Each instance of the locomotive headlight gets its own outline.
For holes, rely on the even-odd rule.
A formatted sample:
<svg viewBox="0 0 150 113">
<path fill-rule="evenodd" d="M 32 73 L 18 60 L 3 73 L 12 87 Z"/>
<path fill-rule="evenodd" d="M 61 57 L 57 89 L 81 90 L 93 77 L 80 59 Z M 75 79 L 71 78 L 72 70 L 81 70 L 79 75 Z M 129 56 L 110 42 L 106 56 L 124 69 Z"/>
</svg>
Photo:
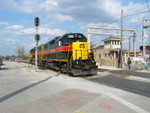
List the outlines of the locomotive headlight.
<svg viewBox="0 0 150 113">
<path fill-rule="evenodd" d="M 77 62 L 76 60 L 76 64 L 79 64 L 78 60 Z"/>
<path fill-rule="evenodd" d="M 95 63 L 95 61 L 92 61 L 92 63 Z"/>
</svg>

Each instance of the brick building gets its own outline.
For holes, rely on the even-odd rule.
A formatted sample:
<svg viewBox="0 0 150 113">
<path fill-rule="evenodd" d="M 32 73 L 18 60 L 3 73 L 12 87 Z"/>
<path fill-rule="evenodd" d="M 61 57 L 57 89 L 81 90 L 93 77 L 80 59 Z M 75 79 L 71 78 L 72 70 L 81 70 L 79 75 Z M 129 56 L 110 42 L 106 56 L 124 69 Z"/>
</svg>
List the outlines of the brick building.
<svg viewBox="0 0 150 113">
<path fill-rule="evenodd" d="M 99 46 L 98 48 L 98 46 L 94 48 L 93 46 L 93 48 L 95 52 L 95 59 L 98 64 L 102 66 L 109 66 L 118 67 L 119 52 L 121 48 L 121 38 L 116 37 L 112 36 L 110 36 L 110 37 L 102 41 L 104 41 L 104 46 Z"/>
</svg>

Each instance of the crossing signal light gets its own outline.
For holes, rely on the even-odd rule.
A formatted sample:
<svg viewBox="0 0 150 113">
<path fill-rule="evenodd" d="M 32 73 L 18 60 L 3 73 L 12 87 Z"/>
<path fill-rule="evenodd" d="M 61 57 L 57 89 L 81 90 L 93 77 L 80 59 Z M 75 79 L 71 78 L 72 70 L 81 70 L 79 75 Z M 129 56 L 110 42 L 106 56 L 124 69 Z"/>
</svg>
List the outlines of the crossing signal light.
<svg viewBox="0 0 150 113">
<path fill-rule="evenodd" d="M 146 50 L 150 50 L 150 46 L 145 46 L 145 48 Z M 140 50 L 143 51 L 143 46 L 140 46 Z"/>
<path fill-rule="evenodd" d="M 148 50 L 150 50 L 150 46 L 148 46 L 144 47 Z"/>
<path fill-rule="evenodd" d="M 35 26 L 38 27 L 39 25 L 39 21 L 40 21 L 38 17 L 35 17 L 34 22 Z"/>
<path fill-rule="evenodd" d="M 140 46 L 140 50 L 143 51 L 143 46 Z"/>
</svg>

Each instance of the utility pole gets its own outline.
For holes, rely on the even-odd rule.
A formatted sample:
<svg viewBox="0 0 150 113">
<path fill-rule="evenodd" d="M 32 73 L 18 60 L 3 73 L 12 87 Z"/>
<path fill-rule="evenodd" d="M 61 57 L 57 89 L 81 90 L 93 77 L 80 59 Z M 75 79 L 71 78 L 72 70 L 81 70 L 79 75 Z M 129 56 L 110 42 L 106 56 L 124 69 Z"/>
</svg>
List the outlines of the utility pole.
<svg viewBox="0 0 150 113">
<path fill-rule="evenodd" d="M 36 41 L 36 45 L 35 58 L 35 65 L 37 70 L 38 68 L 38 50 L 37 52 L 38 48 L 38 43 L 40 39 L 40 34 L 39 36 L 38 31 L 39 21 L 40 21 L 38 17 L 36 17 L 34 18 L 34 22 L 36 29 L 35 39 Z"/>
<path fill-rule="evenodd" d="M 133 45 L 134 57 L 136 57 L 136 33 L 134 31 L 133 36 Z"/>
<path fill-rule="evenodd" d="M 143 18 L 142 23 L 142 38 L 143 52 L 143 57 L 145 60 L 146 56 L 146 51 L 144 50 L 146 50 L 145 46 L 146 40 L 146 28 L 150 28 L 150 25 L 146 25 L 146 22 L 149 21 L 150 21 L 150 19 L 147 19 Z"/>
<path fill-rule="evenodd" d="M 123 65 L 122 66 L 123 62 L 123 56 L 122 58 L 123 47 L 123 8 L 121 11 L 121 50 L 120 59 L 120 63 L 121 69 Z"/>
<path fill-rule="evenodd" d="M 131 47 L 131 37 L 129 35 L 129 48 L 128 57 L 130 57 Z"/>
<path fill-rule="evenodd" d="M 145 60 L 145 28 L 144 30 L 145 22 L 145 18 L 143 16 L 142 25 L 142 39 L 143 51 L 143 57 Z"/>
</svg>

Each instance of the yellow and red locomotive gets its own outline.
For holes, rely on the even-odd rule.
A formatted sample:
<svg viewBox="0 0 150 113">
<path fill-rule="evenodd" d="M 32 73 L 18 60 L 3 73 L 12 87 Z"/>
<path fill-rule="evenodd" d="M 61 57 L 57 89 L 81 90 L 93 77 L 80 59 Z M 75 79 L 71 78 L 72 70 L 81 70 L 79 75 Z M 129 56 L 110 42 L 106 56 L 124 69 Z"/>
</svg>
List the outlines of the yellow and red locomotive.
<svg viewBox="0 0 150 113">
<path fill-rule="evenodd" d="M 68 33 L 62 36 L 58 37 L 57 37 L 50 41 L 45 44 L 40 45 L 38 48 L 38 65 L 41 67 L 47 67 L 54 68 L 54 69 L 73 74 L 74 76 L 83 75 L 90 75 L 97 74 L 97 68 L 93 53 L 90 49 L 89 51 L 89 44 L 87 41 L 87 39 L 83 34 L 79 33 Z M 32 48 L 28 56 L 30 60 L 30 63 L 34 64 L 35 62 L 35 48 Z"/>
</svg>

